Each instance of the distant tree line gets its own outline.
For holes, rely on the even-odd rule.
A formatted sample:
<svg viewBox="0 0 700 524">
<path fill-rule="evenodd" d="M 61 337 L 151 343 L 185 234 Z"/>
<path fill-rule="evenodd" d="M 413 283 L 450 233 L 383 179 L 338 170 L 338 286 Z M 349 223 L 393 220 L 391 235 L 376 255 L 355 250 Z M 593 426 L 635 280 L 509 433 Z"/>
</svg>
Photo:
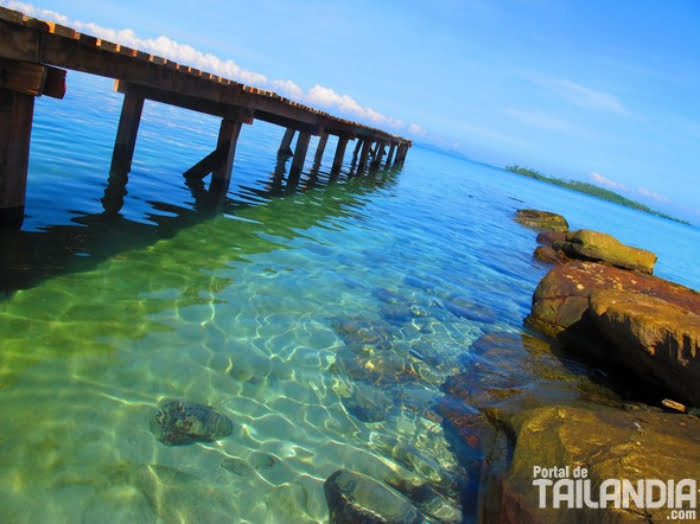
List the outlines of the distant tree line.
<svg viewBox="0 0 700 524">
<path fill-rule="evenodd" d="M 522 175 L 576 191 L 594 196 L 598 198 L 636 209 L 661 217 L 685 224 L 689 224 L 689 222 L 673 217 L 661 212 L 654 210 L 643 204 L 625 197 L 615 192 L 589 183 L 572 180 L 566 180 L 545 175 L 538 171 L 516 165 L 509 165 L 505 169 Z"/>
</svg>

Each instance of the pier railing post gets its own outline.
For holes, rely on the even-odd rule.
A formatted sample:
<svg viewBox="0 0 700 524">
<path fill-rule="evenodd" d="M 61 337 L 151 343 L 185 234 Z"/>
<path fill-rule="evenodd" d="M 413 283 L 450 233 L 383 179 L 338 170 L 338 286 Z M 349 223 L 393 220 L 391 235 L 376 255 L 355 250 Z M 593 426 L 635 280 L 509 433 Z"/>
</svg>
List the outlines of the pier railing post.
<svg viewBox="0 0 700 524">
<path fill-rule="evenodd" d="M 300 174 L 303 168 L 307 151 L 311 136 L 309 132 L 300 132 L 299 136 L 298 136 L 289 176 L 291 178 L 297 178 Z"/>
<path fill-rule="evenodd" d="M 110 174 L 115 175 L 124 175 L 130 171 L 144 102 L 143 96 L 138 95 L 127 89 L 124 95 L 124 99 L 116 138 L 113 153 Z"/>
<path fill-rule="evenodd" d="M 0 227 L 20 228 L 24 218 L 25 197 L 34 101 L 34 96 L 0 88 Z"/>
<path fill-rule="evenodd" d="M 225 194 L 229 186 L 234 160 L 237 141 L 242 126 L 242 122 L 233 120 L 223 119 L 221 123 L 219 133 L 216 151 L 221 155 L 221 162 L 212 172 L 212 176 L 209 189 L 211 193 L 221 194 Z"/>
<path fill-rule="evenodd" d="M 371 148 L 372 140 L 368 138 L 364 139 L 361 152 L 360 154 L 360 158 L 357 170 L 360 172 L 366 167 L 369 154 Z"/>
<path fill-rule="evenodd" d="M 278 151 L 278 155 L 285 156 L 290 156 L 293 154 L 291 148 L 291 143 L 294 137 L 295 133 L 295 129 L 291 128 L 287 128 L 280 144 Z"/>
<path fill-rule="evenodd" d="M 331 172 L 332 175 L 338 174 L 342 166 L 343 161 L 347 145 L 349 138 L 348 136 L 339 136 L 337 144 L 332 167 Z"/>
</svg>

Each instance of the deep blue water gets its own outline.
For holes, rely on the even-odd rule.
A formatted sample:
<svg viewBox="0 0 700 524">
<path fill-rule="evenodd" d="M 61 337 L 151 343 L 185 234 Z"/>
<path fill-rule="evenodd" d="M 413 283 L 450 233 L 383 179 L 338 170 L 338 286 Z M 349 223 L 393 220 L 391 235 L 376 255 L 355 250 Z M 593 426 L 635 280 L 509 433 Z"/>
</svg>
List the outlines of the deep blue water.
<svg viewBox="0 0 700 524">
<path fill-rule="evenodd" d="M 310 172 L 317 138 L 311 144 L 304 173 L 297 188 L 275 177 L 276 151 L 284 130 L 258 121 L 241 130 L 228 200 L 216 211 L 207 206 L 200 192 L 186 185 L 180 174 L 213 149 L 219 127 L 216 119 L 147 101 L 123 205 L 118 214 L 104 214 L 102 204 L 121 101 L 108 80 L 70 73 L 65 100 L 38 99 L 35 112 L 24 230 L 3 236 L 2 267 L 0 409 L 4 426 L 0 447 L 0 521 L 17 522 L 164 521 L 316 522 L 327 518 L 322 482 L 343 466 L 383 479 L 392 475 L 439 484 L 464 474 L 440 426 L 430 416 L 443 380 L 458 369 L 459 359 L 483 333 L 520 331 L 535 285 L 549 268 L 532 259 L 536 233 L 512 221 L 516 209 L 530 207 L 564 213 L 573 228 L 593 228 L 658 254 L 657 275 L 700 289 L 700 233 L 697 229 L 489 167 L 414 146 L 402 168 L 348 177 L 352 143 L 339 181 L 328 182 L 336 139 L 330 138 L 319 173 Z M 234 435 L 212 443 L 170 448 L 156 441 L 148 426 L 159 401 L 176 397 L 211 405 L 234 420 Z M 347 401 L 360 386 L 389 401 L 385 416 L 376 421 L 360 420 Z M 363 357 L 366 385 L 341 364 L 350 347 Z M 474 314 L 457 317 L 447 304 L 468 304 Z M 405 383 L 399 374 L 409 365 L 412 377 Z"/>
</svg>

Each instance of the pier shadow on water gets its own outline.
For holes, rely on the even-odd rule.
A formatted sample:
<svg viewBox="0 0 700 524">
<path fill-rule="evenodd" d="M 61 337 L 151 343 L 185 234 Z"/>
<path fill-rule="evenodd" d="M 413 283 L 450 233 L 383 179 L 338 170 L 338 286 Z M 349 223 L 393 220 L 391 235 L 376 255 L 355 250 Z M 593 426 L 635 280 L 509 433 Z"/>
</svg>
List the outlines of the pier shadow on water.
<svg viewBox="0 0 700 524">
<path fill-rule="evenodd" d="M 230 227 L 219 229 L 215 237 L 206 239 L 209 245 L 218 246 L 232 257 L 231 261 L 249 254 L 256 254 L 281 247 L 278 243 L 264 239 L 266 235 L 294 238 L 301 231 L 322 222 L 345 216 L 355 208 L 363 206 L 363 197 L 375 191 L 394 185 L 401 170 L 396 168 L 376 170 L 361 175 L 351 172 L 333 175 L 323 171 L 316 165 L 308 172 L 295 177 L 285 176 L 289 158 L 281 156 L 267 179 L 251 181 L 224 195 L 210 191 L 205 179 L 182 180 L 192 198 L 179 204 L 154 200 L 146 201 L 151 210 L 145 222 L 125 218 L 121 212 L 124 201 L 128 199 L 127 176 L 111 176 L 100 200 L 104 212 L 77 215 L 72 218 L 73 225 L 58 224 L 44 227 L 39 231 L 0 229 L 0 298 L 9 296 L 17 290 L 26 289 L 47 278 L 65 273 L 84 271 L 107 259 L 127 250 L 142 248 L 171 237 L 182 230 L 218 217 L 229 219 Z M 198 262 L 194 260 L 184 261 L 182 266 Z M 220 237 L 222 231 L 228 232 L 224 238 Z"/>
</svg>

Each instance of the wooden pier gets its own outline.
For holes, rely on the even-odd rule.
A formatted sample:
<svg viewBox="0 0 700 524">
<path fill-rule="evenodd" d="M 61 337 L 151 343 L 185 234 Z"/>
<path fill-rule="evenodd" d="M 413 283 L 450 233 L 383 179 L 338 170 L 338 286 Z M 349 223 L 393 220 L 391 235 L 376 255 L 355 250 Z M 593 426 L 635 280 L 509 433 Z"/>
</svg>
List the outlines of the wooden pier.
<svg viewBox="0 0 700 524">
<path fill-rule="evenodd" d="M 110 176 L 124 179 L 130 170 L 144 101 L 148 99 L 208 114 L 221 118 L 218 140 L 212 152 L 183 173 L 189 179 L 201 179 L 211 173 L 209 192 L 223 196 L 228 189 L 233 167 L 237 140 L 243 126 L 257 119 L 285 127 L 278 154 L 292 156 L 289 177 L 298 177 L 303 168 L 311 136 L 320 136 L 313 163 L 318 170 L 329 134 L 338 138 L 330 174 L 337 175 L 342 166 L 348 141 L 357 140 L 352 161 L 360 174 L 364 169 L 402 163 L 411 144 L 410 140 L 297 103 L 272 92 L 245 85 L 156 56 L 80 33 L 71 28 L 26 16 L 19 12 L 0 7 L 0 226 L 21 227 L 24 215 L 26 182 L 34 104 L 34 98 L 43 95 L 62 99 L 66 91 L 66 70 L 75 70 L 116 79 L 114 88 L 125 95 L 113 151 Z M 293 151 L 291 146 L 296 134 L 297 138 Z"/>
</svg>

